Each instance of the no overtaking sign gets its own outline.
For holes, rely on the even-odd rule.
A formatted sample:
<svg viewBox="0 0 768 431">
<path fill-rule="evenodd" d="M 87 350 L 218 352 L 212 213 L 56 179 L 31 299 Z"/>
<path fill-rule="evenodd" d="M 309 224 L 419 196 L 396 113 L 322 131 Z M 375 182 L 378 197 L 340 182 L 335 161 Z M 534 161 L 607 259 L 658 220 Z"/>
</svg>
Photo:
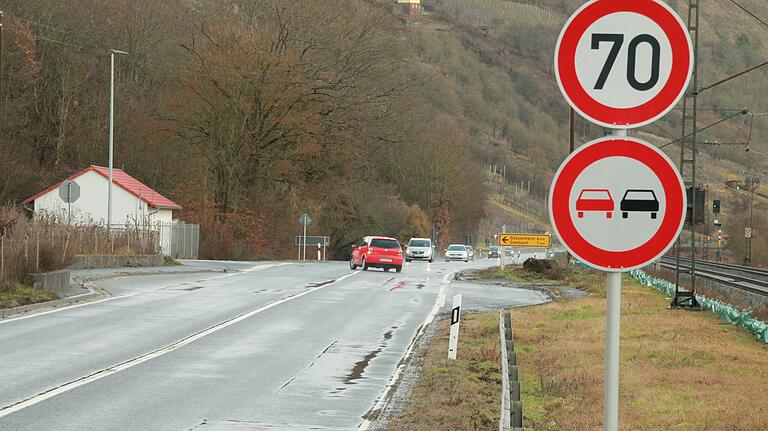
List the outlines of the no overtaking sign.
<svg viewBox="0 0 768 431">
<path fill-rule="evenodd" d="M 557 234 L 564 246 L 582 261 L 598 269 L 613 272 L 621 272 L 644 266 L 660 257 L 671 247 L 683 227 L 686 203 L 685 189 L 679 173 L 670 159 L 656 147 L 636 138 L 605 137 L 588 143 L 578 149 L 567 158 L 554 177 L 550 193 L 550 218 Z"/>
</svg>

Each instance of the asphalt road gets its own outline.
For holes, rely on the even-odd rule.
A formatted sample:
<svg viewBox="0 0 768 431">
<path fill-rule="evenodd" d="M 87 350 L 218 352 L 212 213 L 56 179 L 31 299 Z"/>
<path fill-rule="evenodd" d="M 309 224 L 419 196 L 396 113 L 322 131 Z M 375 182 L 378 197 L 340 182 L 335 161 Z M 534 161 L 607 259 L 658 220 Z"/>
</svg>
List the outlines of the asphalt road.
<svg viewBox="0 0 768 431">
<path fill-rule="evenodd" d="M 534 304 L 546 300 L 538 293 L 524 290 L 478 287 L 464 283 L 450 284 L 453 271 L 492 264 L 487 259 L 469 263 L 410 263 L 400 275 L 377 270 L 352 272 L 345 263 L 250 263 L 190 262 L 187 266 L 227 268 L 228 273 L 172 274 L 127 277 L 97 282 L 114 296 L 95 302 L 0 322 L 0 430 L 229 430 L 353 430 L 366 428 L 365 415 L 386 400 L 383 396 L 398 373 L 415 337 L 459 290 L 468 304 L 490 306 Z"/>
</svg>

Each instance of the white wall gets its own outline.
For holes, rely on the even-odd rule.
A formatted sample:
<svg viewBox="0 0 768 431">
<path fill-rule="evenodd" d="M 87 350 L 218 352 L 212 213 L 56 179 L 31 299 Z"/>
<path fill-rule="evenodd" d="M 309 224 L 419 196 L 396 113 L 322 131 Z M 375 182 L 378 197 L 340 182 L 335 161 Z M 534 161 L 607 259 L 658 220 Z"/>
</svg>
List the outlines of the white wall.
<svg viewBox="0 0 768 431">
<path fill-rule="evenodd" d="M 80 198 L 71 205 L 72 223 L 77 224 L 106 224 L 107 214 L 108 179 L 93 171 L 89 171 L 73 180 L 80 186 Z M 172 210 L 156 210 L 150 207 L 142 200 L 117 185 L 113 183 L 112 210 L 112 226 L 124 226 L 128 222 L 138 220 L 143 222 L 152 212 L 158 212 L 150 218 L 154 221 L 172 222 Z M 57 188 L 37 198 L 34 202 L 35 215 L 45 212 L 59 217 L 62 222 L 66 222 L 68 217 L 68 205 L 61 199 Z"/>
<path fill-rule="evenodd" d="M 150 219 L 153 224 L 158 223 L 173 223 L 173 210 L 167 209 L 158 209 L 160 210 L 151 209 L 152 214 L 150 215 Z"/>
</svg>

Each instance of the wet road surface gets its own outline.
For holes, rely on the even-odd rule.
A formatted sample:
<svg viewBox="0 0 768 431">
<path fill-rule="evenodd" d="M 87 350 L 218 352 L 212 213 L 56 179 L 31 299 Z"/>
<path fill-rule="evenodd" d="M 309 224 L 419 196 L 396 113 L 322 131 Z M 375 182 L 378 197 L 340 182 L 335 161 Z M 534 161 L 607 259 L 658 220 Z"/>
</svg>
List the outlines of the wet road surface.
<svg viewBox="0 0 768 431">
<path fill-rule="evenodd" d="M 547 300 L 539 293 L 523 290 L 480 286 L 450 281 L 454 271 L 492 265 L 493 261 L 479 259 L 470 263 L 411 263 L 399 274 L 378 270 L 352 272 L 345 263 L 255 262 L 251 263 L 189 262 L 188 266 L 217 269 L 227 268 L 229 272 L 149 275 L 98 281 L 98 285 L 114 296 L 101 301 L 0 322 L 0 430 L 293 430 L 298 429 L 353 430 L 365 424 L 364 416 L 378 405 L 416 337 L 454 293 L 463 293 L 465 303 L 490 308 L 506 305 L 527 305 Z"/>
</svg>

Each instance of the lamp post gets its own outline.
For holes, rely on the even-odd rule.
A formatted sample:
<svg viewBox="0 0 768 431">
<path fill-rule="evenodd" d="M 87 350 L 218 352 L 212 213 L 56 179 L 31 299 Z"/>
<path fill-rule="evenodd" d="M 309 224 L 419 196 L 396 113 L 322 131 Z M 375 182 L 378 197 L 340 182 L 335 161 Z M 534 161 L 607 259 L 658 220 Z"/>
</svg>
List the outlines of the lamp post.
<svg viewBox="0 0 768 431">
<path fill-rule="evenodd" d="M 108 177 L 109 183 L 108 188 L 107 229 L 111 234 L 112 216 L 112 198 L 113 176 L 113 158 L 114 136 L 114 113 L 115 61 L 115 55 L 126 55 L 129 53 L 119 50 L 111 49 L 111 68 L 110 91 L 110 114 L 109 137 L 109 149 L 108 172 Z"/>
</svg>

